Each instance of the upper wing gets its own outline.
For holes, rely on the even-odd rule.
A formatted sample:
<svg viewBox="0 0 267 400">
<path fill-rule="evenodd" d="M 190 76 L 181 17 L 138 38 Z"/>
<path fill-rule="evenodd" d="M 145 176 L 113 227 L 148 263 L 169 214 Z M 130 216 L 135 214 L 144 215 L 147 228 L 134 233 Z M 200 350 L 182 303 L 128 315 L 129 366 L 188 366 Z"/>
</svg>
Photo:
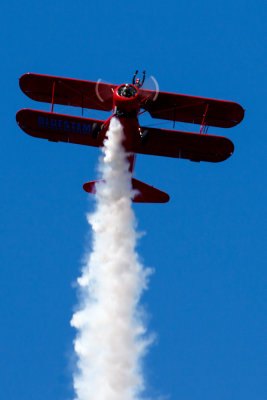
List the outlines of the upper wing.
<svg viewBox="0 0 267 400">
<path fill-rule="evenodd" d="M 202 124 L 204 114 L 206 111 L 205 122 L 206 125 L 211 126 L 227 128 L 232 127 L 241 122 L 244 116 L 244 110 L 240 105 L 234 102 L 224 101 L 191 96 L 176 94 L 162 92 L 148 91 L 140 89 L 140 92 L 143 99 L 142 108 L 149 112 L 152 117 L 155 118 L 199 124 Z"/>
<path fill-rule="evenodd" d="M 21 76 L 19 82 L 21 90 L 29 97 L 34 100 L 44 102 L 51 103 L 52 99 L 53 88 L 54 86 L 54 103 L 57 104 L 68 105 L 92 109 L 96 109 L 106 111 L 112 110 L 113 102 L 113 90 L 118 86 L 109 84 L 57 77 L 28 73 Z"/>
<path fill-rule="evenodd" d="M 17 122 L 21 129 L 28 134 L 34 137 L 46 139 L 50 141 L 58 142 L 58 141 L 85 145 L 97 147 L 102 146 L 106 131 L 107 128 L 103 128 L 97 138 L 94 138 L 92 134 L 93 128 L 93 124 L 97 123 L 99 126 L 103 124 L 103 121 L 64 115 L 27 109 L 24 109 L 17 112 L 16 117 Z"/>
<path fill-rule="evenodd" d="M 143 132 L 147 131 L 146 133 L 147 137 L 145 142 L 138 136 L 136 139 L 133 150 L 137 153 L 179 158 L 186 159 L 193 161 L 199 161 L 218 162 L 223 161 L 230 157 L 234 151 L 234 144 L 228 139 L 223 137 L 191 133 L 176 131 L 172 131 L 153 128 L 142 128 Z"/>
</svg>

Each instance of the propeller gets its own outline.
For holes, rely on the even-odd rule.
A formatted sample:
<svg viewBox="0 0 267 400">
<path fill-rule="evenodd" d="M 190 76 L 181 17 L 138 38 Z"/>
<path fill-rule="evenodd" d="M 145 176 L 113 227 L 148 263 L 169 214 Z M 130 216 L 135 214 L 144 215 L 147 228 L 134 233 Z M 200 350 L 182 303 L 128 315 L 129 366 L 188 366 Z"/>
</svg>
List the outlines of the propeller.
<svg viewBox="0 0 267 400">
<path fill-rule="evenodd" d="M 151 91 L 155 92 L 155 93 L 151 100 L 154 101 L 157 99 L 159 91 L 159 85 L 155 77 L 151 75 L 152 76 L 146 77 L 146 78 L 142 87 L 143 90 Z"/>
<path fill-rule="evenodd" d="M 110 101 L 113 96 L 113 93 L 117 85 L 112 84 L 99 78 L 97 82 L 96 81 L 95 92 L 96 96 L 101 103 L 105 102 L 106 101 Z"/>
</svg>

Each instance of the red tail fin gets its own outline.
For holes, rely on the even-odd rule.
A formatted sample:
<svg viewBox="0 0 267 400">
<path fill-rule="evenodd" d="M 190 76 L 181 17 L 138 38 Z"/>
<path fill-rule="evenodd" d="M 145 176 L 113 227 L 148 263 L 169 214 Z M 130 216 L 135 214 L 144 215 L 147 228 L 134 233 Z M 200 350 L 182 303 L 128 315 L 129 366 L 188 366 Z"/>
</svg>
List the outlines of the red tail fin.
<svg viewBox="0 0 267 400">
<path fill-rule="evenodd" d="M 132 185 L 133 189 L 137 191 L 137 192 L 133 199 L 133 202 L 138 203 L 165 203 L 169 201 L 169 195 L 166 193 L 134 178 L 132 178 Z M 95 194 L 96 192 L 95 184 L 101 181 L 97 180 L 99 181 L 94 181 L 88 182 L 83 185 L 83 187 L 86 192 Z"/>
</svg>

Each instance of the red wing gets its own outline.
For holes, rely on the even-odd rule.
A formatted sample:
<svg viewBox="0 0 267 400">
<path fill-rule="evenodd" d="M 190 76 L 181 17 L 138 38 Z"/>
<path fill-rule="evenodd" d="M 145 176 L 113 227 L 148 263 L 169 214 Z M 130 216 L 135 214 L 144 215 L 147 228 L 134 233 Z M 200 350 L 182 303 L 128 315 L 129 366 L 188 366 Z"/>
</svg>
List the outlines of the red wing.
<svg viewBox="0 0 267 400">
<path fill-rule="evenodd" d="M 207 109 L 205 123 L 205 125 L 226 128 L 232 127 L 241 122 L 244 116 L 244 110 L 238 103 L 233 102 L 196 97 L 184 95 L 161 92 L 148 91 L 140 89 L 140 93 L 143 98 L 142 108 L 149 112 L 153 118 L 163 119 L 175 121 L 179 121 L 189 123 L 202 124 L 204 114 Z"/>
<path fill-rule="evenodd" d="M 118 86 L 102 83 L 94 82 L 65 78 L 42 75 L 36 74 L 28 73 L 21 76 L 19 82 L 21 90 L 30 98 L 37 101 L 51 103 L 52 99 L 53 87 L 55 83 L 54 92 L 54 104 L 70 105 L 73 106 L 106 111 L 112 110 L 113 104 L 113 90 Z"/>
<path fill-rule="evenodd" d="M 234 150 L 234 144 L 228 139 L 223 137 L 175 131 L 171 131 L 145 127 L 141 130 L 146 133 L 146 144 L 139 136 L 136 140 L 133 150 L 136 153 L 162 156 L 186 159 L 193 161 L 199 161 L 218 162 L 223 161 L 230 157 Z"/>
<path fill-rule="evenodd" d="M 99 126 L 103 124 L 103 121 L 64 115 L 26 109 L 19 111 L 16 115 L 17 122 L 21 129 L 28 134 L 34 137 L 47 139 L 50 141 L 58 142 L 59 141 L 97 147 L 102 146 L 106 131 L 104 127 L 97 138 L 92 137 L 92 126 L 96 122 Z"/>
</svg>

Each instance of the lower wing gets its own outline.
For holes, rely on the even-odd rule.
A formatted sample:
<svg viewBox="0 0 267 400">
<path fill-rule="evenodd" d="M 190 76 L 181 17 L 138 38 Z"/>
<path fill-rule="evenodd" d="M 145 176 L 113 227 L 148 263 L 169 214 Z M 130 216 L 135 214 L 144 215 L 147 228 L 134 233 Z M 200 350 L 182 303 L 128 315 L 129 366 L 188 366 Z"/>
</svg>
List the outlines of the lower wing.
<svg viewBox="0 0 267 400">
<path fill-rule="evenodd" d="M 234 150 L 234 144 L 228 139 L 223 137 L 192 133 L 151 128 L 142 128 L 143 137 L 137 133 L 133 145 L 133 152 L 136 153 L 187 159 L 194 161 L 200 161 L 217 162 L 224 161 L 232 155 Z M 28 134 L 34 137 L 41 138 L 56 142 L 65 142 L 97 147 L 102 146 L 107 131 L 107 127 L 102 128 L 103 121 L 33 110 L 27 109 L 19 111 L 16 116 L 17 122 L 21 129 Z"/>
<path fill-rule="evenodd" d="M 217 162 L 224 161 L 232 155 L 234 151 L 234 145 L 230 140 L 224 137 L 184 132 L 142 127 L 143 136 L 136 139 L 133 150 L 135 153 L 146 154 L 185 159 L 198 162 L 200 161 Z"/>
<path fill-rule="evenodd" d="M 58 141 L 85 145 L 97 147 L 102 146 L 106 131 L 104 127 L 98 135 L 100 128 L 103 123 L 103 121 L 52 113 L 27 109 L 22 109 L 16 115 L 16 120 L 21 129 L 28 134 L 34 137 L 46 139 L 50 141 L 58 142 Z"/>
</svg>

